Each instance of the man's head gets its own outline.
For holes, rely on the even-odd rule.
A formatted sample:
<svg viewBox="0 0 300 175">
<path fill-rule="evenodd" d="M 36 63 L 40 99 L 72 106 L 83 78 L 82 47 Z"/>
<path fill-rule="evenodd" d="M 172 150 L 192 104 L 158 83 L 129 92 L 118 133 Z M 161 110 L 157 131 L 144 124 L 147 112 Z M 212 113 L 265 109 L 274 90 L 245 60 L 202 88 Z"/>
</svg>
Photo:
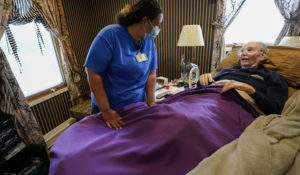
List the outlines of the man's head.
<svg viewBox="0 0 300 175">
<path fill-rule="evenodd" d="M 268 50 L 267 46 L 264 43 L 260 42 L 250 42 L 246 44 L 245 44 L 240 51 L 240 63 L 242 68 L 253 68 L 258 67 L 259 63 L 267 58 Z"/>
</svg>

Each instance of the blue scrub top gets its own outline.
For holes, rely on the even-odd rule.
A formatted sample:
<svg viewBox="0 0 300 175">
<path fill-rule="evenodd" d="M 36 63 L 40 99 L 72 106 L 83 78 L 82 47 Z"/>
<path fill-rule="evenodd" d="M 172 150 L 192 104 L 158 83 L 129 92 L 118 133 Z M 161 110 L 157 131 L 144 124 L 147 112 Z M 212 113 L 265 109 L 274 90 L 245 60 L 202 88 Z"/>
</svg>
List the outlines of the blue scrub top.
<svg viewBox="0 0 300 175">
<path fill-rule="evenodd" d="M 140 43 L 141 47 L 139 51 L 135 41 L 129 33 L 126 26 L 115 24 L 104 27 L 98 34 L 91 45 L 84 66 L 89 69 L 101 75 L 103 80 L 105 89 L 109 100 L 110 106 L 113 109 L 121 108 L 129 104 L 137 102 L 145 101 L 146 95 L 145 87 L 150 71 L 157 69 L 157 59 L 156 48 L 154 40 L 141 40 Z M 146 54 L 147 60 L 139 62 L 136 58 L 137 53 Z M 95 98 L 93 94 L 91 94 L 92 102 L 98 106 Z"/>
</svg>

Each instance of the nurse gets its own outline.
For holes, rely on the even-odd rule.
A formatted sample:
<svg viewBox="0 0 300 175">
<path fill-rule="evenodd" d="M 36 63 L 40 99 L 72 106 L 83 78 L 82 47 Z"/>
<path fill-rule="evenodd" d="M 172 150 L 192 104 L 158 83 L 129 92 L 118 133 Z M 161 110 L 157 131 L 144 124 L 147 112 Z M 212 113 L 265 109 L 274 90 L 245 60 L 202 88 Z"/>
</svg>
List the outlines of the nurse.
<svg viewBox="0 0 300 175">
<path fill-rule="evenodd" d="M 155 0 L 139 0 L 133 5 L 126 5 L 117 15 L 118 24 L 108 25 L 101 30 L 95 38 L 89 50 L 84 66 L 85 66 L 91 91 L 92 105 L 92 114 L 102 112 L 103 119 L 108 128 L 121 129 L 124 124 L 119 115 L 115 110 L 123 107 L 129 104 L 139 102 L 145 102 L 150 106 L 155 105 L 154 100 L 155 85 L 156 79 L 157 59 L 156 48 L 154 39 L 160 32 L 160 25 L 163 19 L 163 12 L 159 3 Z"/>
</svg>

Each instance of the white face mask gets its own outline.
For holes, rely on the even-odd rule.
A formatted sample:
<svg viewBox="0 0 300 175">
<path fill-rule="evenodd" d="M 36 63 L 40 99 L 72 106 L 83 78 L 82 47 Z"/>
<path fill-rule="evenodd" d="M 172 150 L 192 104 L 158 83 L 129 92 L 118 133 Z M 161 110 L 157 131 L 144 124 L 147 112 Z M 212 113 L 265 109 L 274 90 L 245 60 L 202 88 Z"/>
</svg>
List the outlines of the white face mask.
<svg viewBox="0 0 300 175">
<path fill-rule="evenodd" d="M 149 22 L 150 24 L 153 28 L 151 32 L 146 34 L 146 35 L 145 39 L 150 40 L 155 39 L 155 37 L 159 34 L 160 30 L 159 28 L 153 26 L 150 20 Z M 144 29 L 145 31 L 145 28 Z"/>
</svg>

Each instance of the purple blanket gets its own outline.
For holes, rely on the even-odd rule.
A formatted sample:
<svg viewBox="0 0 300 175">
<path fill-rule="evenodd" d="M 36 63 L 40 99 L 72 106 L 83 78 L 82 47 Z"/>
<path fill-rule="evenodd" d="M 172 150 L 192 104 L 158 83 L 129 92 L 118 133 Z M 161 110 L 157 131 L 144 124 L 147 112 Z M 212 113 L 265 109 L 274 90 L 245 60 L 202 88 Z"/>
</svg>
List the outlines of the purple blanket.
<svg viewBox="0 0 300 175">
<path fill-rule="evenodd" d="M 254 119 L 258 114 L 234 89 L 221 95 L 220 92 L 222 87 L 218 86 L 207 86 L 199 88 L 186 90 L 159 102 L 157 106 L 149 107 L 142 102 L 129 105 L 117 111 L 126 124 L 122 130 L 114 130 L 107 128 L 101 118 L 101 113 L 89 116 L 69 127 L 57 140 L 50 152 L 51 159 L 50 168 L 50 175 L 139 175 L 182 175 L 186 173 L 196 166 L 202 159 L 212 154 L 219 148 L 237 138 L 243 131 Z"/>
</svg>

